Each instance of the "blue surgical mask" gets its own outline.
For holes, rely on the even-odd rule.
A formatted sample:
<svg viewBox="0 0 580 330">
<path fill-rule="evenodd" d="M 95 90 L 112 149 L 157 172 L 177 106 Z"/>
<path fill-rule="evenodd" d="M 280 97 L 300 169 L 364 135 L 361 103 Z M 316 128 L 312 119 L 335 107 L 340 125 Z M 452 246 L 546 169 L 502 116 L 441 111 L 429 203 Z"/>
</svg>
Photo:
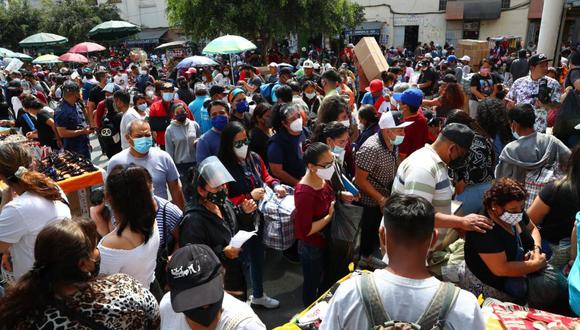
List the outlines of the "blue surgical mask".
<svg viewBox="0 0 580 330">
<path fill-rule="evenodd" d="M 162 95 L 163 101 L 168 102 L 172 101 L 174 97 L 174 94 L 170 92 L 164 92 Z"/>
<path fill-rule="evenodd" d="M 137 152 L 141 154 L 145 154 L 148 153 L 153 144 L 153 141 L 151 137 L 139 137 L 141 138 L 137 138 L 133 139 L 133 147 Z"/>
<path fill-rule="evenodd" d="M 516 140 L 520 138 L 520 136 L 516 131 L 512 131 L 512 134 L 513 136 Z"/>
<path fill-rule="evenodd" d="M 228 117 L 224 115 L 219 115 L 212 118 L 211 117 L 211 121 L 212 127 L 219 131 L 222 131 L 228 123 Z"/>
<path fill-rule="evenodd" d="M 242 100 L 236 104 L 236 112 L 241 113 L 247 112 L 249 109 L 249 105 L 247 101 L 248 100 Z"/>
<path fill-rule="evenodd" d="M 137 108 L 138 110 L 143 112 L 146 111 L 147 107 L 147 105 L 148 104 L 144 103 L 137 106 Z"/>
<path fill-rule="evenodd" d="M 392 145 L 400 145 L 404 140 L 404 136 L 400 136 L 398 135 L 394 137 L 396 138 L 395 139 L 390 141 Z"/>
<path fill-rule="evenodd" d="M 335 146 L 333 149 L 333 153 L 337 155 L 340 155 L 344 150 L 345 152 L 345 148 L 339 146 Z"/>
</svg>

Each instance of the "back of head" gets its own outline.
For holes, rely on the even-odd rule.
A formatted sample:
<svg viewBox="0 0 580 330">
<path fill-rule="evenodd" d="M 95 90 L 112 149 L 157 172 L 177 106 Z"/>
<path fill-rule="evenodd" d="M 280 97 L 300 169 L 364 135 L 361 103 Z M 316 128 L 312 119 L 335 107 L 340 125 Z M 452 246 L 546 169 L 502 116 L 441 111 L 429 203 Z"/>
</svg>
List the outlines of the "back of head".
<svg viewBox="0 0 580 330">
<path fill-rule="evenodd" d="M 508 114 L 510 121 L 516 122 L 523 128 L 533 128 L 535 121 L 535 113 L 533 107 L 529 104 L 523 103 L 525 104 L 519 104 L 509 111 Z"/>
<path fill-rule="evenodd" d="M 129 105 L 130 103 L 130 95 L 128 91 L 121 90 L 117 90 L 113 95 L 113 98 L 126 105 Z"/>
<path fill-rule="evenodd" d="M 394 239 L 398 245 L 413 246 L 420 242 L 430 239 L 434 230 L 435 212 L 434 208 L 427 200 L 422 197 L 414 195 L 403 195 L 395 194 L 389 198 L 384 208 L 383 215 L 384 226 L 390 238 Z"/>
<path fill-rule="evenodd" d="M 580 52 L 575 52 L 570 56 L 570 60 L 569 62 L 570 64 L 575 66 L 576 67 L 580 67 Z"/>
<path fill-rule="evenodd" d="M 377 115 L 373 105 L 365 104 L 360 107 L 358 111 L 358 116 L 363 119 L 367 121 L 367 126 L 370 126 L 371 124 L 378 123 L 379 119 Z"/>
<path fill-rule="evenodd" d="M 297 93 L 299 94 L 302 90 L 299 82 L 295 81 L 296 80 L 291 80 L 288 84 L 288 85 L 291 89 L 293 93 Z"/>
<path fill-rule="evenodd" d="M 472 129 L 474 129 L 474 120 L 470 117 L 468 113 L 462 110 L 458 109 L 454 109 L 449 112 L 447 118 L 445 122 L 445 125 L 452 123 L 460 123 L 465 125 Z"/>
<path fill-rule="evenodd" d="M 318 164 L 320 159 L 325 153 L 330 151 L 330 147 L 324 143 L 320 142 L 314 142 L 308 146 L 304 153 L 303 160 L 305 164 Z"/>
<path fill-rule="evenodd" d="M 287 85 L 283 85 L 281 86 L 275 90 L 275 94 L 278 99 L 285 103 L 289 103 L 292 102 L 293 95 L 291 87 Z"/>
<path fill-rule="evenodd" d="M 337 120 L 339 114 L 348 110 L 348 104 L 342 97 L 338 96 L 330 96 L 325 99 L 318 111 L 318 122 L 324 123 L 328 123 L 328 122 Z"/>
<path fill-rule="evenodd" d="M 518 57 L 522 59 L 525 59 L 527 56 L 527 50 L 523 49 L 520 49 L 518 52 Z"/>
</svg>

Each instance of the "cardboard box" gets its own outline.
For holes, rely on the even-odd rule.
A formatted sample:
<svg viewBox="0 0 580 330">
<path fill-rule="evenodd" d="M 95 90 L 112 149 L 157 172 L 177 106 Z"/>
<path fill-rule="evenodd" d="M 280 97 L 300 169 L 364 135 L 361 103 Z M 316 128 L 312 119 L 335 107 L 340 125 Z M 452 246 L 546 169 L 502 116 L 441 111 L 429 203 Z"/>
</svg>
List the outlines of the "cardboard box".
<svg viewBox="0 0 580 330">
<path fill-rule="evenodd" d="M 82 217 L 89 219 L 90 217 L 89 211 L 90 209 L 90 199 L 91 189 L 90 187 L 71 192 L 66 194 L 69 204 L 70 211 L 72 216 Z"/>
<path fill-rule="evenodd" d="M 472 67 L 478 68 L 482 59 L 489 57 L 489 44 L 487 41 L 467 39 L 463 39 L 459 40 L 457 45 L 455 48 L 455 53 L 458 58 L 460 58 L 465 55 L 468 55 L 471 59 L 471 63 Z"/>
<path fill-rule="evenodd" d="M 389 67 L 385 58 L 379 46 L 374 37 L 363 37 L 357 44 L 354 49 L 354 52 L 361 66 L 366 77 L 369 81 L 381 78 L 381 72 L 388 71 Z"/>
</svg>

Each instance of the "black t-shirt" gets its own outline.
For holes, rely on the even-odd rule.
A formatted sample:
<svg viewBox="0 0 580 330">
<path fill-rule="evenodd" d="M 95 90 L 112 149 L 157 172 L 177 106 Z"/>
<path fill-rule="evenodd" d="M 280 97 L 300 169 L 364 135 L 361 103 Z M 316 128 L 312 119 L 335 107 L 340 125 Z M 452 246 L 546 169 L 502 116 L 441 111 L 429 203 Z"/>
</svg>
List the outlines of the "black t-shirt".
<svg viewBox="0 0 580 330">
<path fill-rule="evenodd" d="M 267 155 L 268 141 L 270 137 L 258 128 L 253 128 L 250 133 L 250 149 L 255 152 L 261 157 L 265 164 L 268 164 Z"/>
<path fill-rule="evenodd" d="M 429 96 L 433 94 L 433 89 L 436 84 L 437 78 L 438 80 L 438 76 L 430 67 L 428 70 L 422 71 L 420 75 L 418 80 L 418 84 L 426 83 L 426 82 L 430 81 L 432 82 L 430 86 L 429 87 L 421 88 L 425 96 Z"/>
<path fill-rule="evenodd" d="M 473 231 L 467 232 L 465 238 L 465 261 L 471 272 L 482 282 L 504 292 L 504 283 L 508 277 L 500 277 L 493 274 L 478 254 L 489 254 L 505 252 L 508 261 L 516 261 L 517 251 L 517 239 L 499 225 L 496 224 L 492 229 L 483 234 Z M 519 224 L 522 230 L 520 236 L 525 253 L 534 249 L 534 242 L 532 237 L 527 228 L 529 221 L 526 213 Z"/>
<path fill-rule="evenodd" d="M 576 82 L 579 78 L 580 80 L 580 68 L 575 68 L 571 70 L 570 70 L 565 80 L 564 87 L 567 88 L 568 86 L 572 86 L 573 87 L 575 80 Z"/>
<path fill-rule="evenodd" d="M 41 145 L 48 146 L 52 147 L 54 149 L 58 149 L 55 136 L 51 126 L 48 125 L 47 120 L 52 119 L 48 111 L 42 109 L 37 116 L 37 122 L 36 126 L 38 133 L 38 138 Z"/>
<path fill-rule="evenodd" d="M 580 201 L 577 200 L 569 185 L 565 183 L 559 184 L 556 182 L 550 182 L 543 187 L 539 194 L 540 200 L 550 207 L 550 211 L 545 216 L 539 228 L 542 238 L 553 244 L 558 244 L 561 239 L 566 238 L 570 238 L 574 223 L 576 213 L 580 211 Z"/>
<path fill-rule="evenodd" d="M 486 77 L 483 76 L 479 73 L 477 73 L 472 76 L 470 84 L 471 87 L 476 87 L 477 91 L 481 93 L 486 96 L 490 96 L 493 92 L 494 85 L 498 82 L 497 78 L 491 74 Z M 472 94 L 471 99 L 474 100 L 478 100 L 476 96 Z"/>
<path fill-rule="evenodd" d="M 105 93 L 102 88 L 98 85 L 95 85 L 89 92 L 89 96 L 88 100 L 95 103 L 95 108 L 98 103 L 99 103 L 105 99 Z"/>
<path fill-rule="evenodd" d="M 28 133 L 36 130 L 37 123 L 37 119 L 36 118 L 25 111 L 21 109 L 18 113 L 15 123 L 15 127 L 20 127 L 22 130 L 22 134 L 25 135 Z M 28 118 L 30 121 L 29 123 L 25 118 Z M 31 121 L 33 126 L 31 126 L 30 123 Z"/>
</svg>

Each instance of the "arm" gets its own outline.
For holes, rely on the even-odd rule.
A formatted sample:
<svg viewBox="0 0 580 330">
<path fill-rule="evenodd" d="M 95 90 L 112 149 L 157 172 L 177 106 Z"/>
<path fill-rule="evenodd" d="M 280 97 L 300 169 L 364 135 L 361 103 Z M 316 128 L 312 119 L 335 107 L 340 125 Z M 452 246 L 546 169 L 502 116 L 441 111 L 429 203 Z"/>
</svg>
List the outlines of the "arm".
<svg viewBox="0 0 580 330">
<path fill-rule="evenodd" d="M 295 186 L 299 181 L 300 180 L 295 178 L 287 172 L 283 170 L 283 165 L 270 162 L 269 165 L 273 176 L 288 184 L 292 186 Z"/>
<path fill-rule="evenodd" d="M 507 257 L 505 251 L 497 253 L 480 253 L 479 255 L 488 268 L 495 276 L 506 277 L 520 277 L 537 271 L 543 268 L 546 264 L 545 255 L 533 254 L 532 258 L 526 261 L 507 261 Z"/>
<path fill-rule="evenodd" d="M 60 147 L 62 144 L 62 140 L 57 128 L 53 119 L 51 118 L 49 118 L 46 122 L 49 127 L 51 127 L 52 130 L 55 135 L 56 141 L 57 139 L 57 143 Z"/>
<path fill-rule="evenodd" d="M 539 231 L 535 224 L 531 221 L 528 222 L 527 228 L 534 241 L 534 250 L 538 249 L 536 248 L 541 248 L 541 236 Z"/>
<path fill-rule="evenodd" d="M 312 223 L 311 225 L 311 229 L 307 236 L 310 236 L 321 231 L 323 229 L 330 223 L 333 217 L 334 209 L 334 203 L 333 201 L 330 207 L 328 215 L 327 215 L 321 219 Z"/>
<path fill-rule="evenodd" d="M 175 152 L 172 137 L 172 130 L 169 128 L 172 126 L 168 126 L 165 133 L 165 150 L 169 155 L 172 159 L 175 159 Z"/>
<path fill-rule="evenodd" d="M 369 196 L 374 200 L 382 207 L 386 201 L 387 198 L 377 191 L 368 180 L 369 172 L 366 171 L 357 166 L 355 174 L 355 182 L 356 184 L 362 192 Z"/>
<path fill-rule="evenodd" d="M 70 130 L 63 127 L 57 127 L 57 132 L 60 137 L 65 138 L 71 138 L 80 136 L 84 135 L 88 135 L 93 132 L 92 131 L 89 127 L 78 130 Z"/>
<path fill-rule="evenodd" d="M 185 206 L 185 200 L 181 186 L 179 180 L 173 180 L 175 181 L 171 181 L 167 182 L 168 188 L 172 198 L 172 202 L 176 205 L 182 210 L 184 210 Z"/>
<path fill-rule="evenodd" d="M 531 224 L 540 225 L 543 221 L 544 217 L 548 214 L 550 210 L 550 206 L 547 205 L 540 197 L 540 195 L 537 195 L 532 204 L 527 211 L 528 216 Z"/>
<path fill-rule="evenodd" d="M 260 175 L 262 179 L 263 182 L 272 188 L 273 188 L 277 185 L 281 183 L 280 182 L 270 175 L 263 160 L 258 155 L 259 163 L 258 165 L 260 169 Z"/>
<path fill-rule="evenodd" d="M 423 100 L 421 105 L 427 107 L 440 106 L 442 105 L 441 101 L 441 97 L 437 97 L 437 98 L 430 100 L 426 100 L 428 99 Z"/>
<path fill-rule="evenodd" d="M 477 99 L 485 99 L 486 96 L 481 93 L 478 91 L 476 86 L 471 86 L 470 89 L 471 93 L 476 96 Z"/>
</svg>

